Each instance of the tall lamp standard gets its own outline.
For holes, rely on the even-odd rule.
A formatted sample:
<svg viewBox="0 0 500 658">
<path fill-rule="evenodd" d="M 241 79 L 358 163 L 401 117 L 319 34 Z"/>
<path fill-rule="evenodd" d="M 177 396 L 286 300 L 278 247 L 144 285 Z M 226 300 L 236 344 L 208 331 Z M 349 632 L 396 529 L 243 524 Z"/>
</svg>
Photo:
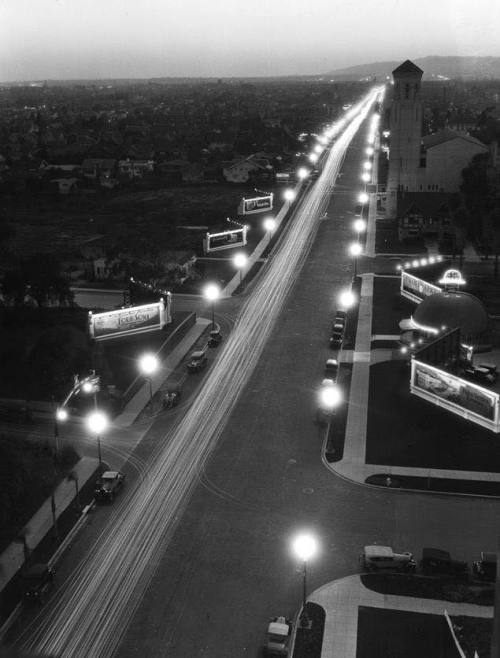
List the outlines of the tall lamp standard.
<svg viewBox="0 0 500 658">
<path fill-rule="evenodd" d="M 275 230 L 276 226 L 276 221 L 273 217 L 268 217 L 263 220 L 263 227 L 265 231 L 269 234 L 270 234 Z"/>
<path fill-rule="evenodd" d="M 294 540 L 292 546 L 296 557 L 302 562 L 303 568 L 303 604 L 300 622 L 302 628 L 311 628 L 312 622 L 308 617 L 306 608 L 307 600 L 307 561 L 317 553 L 318 547 L 316 538 L 309 534 L 299 534 Z"/>
<path fill-rule="evenodd" d="M 240 285 L 242 283 L 243 273 L 243 268 L 244 268 L 246 264 L 248 259 L 245 253 L 237 253 L 233 258 L 233 263 L 234 265 L 239 271 L 240 276 L 239 281 Z"/>
<path fill-rule="evenodd" d="M 99 468 L 100 472 L 102 469 L 102 460 L 101 449 L 100 436 L 104 430 L 108 427 L 109 422 L 107 416 L 102 412 L 98 410 L 94 410 L 88 415 L 86 420 L 88 429 L 94 434 L 96 435 L 98 452 Z"/>
<path fill-rule="evenodd" d="M 211 306 L 212 324 L 211 329 L 214 330 L 215 328 L 215 321 L 214 312 L 215 302 L 218 298 L 220 294 L 220 288 L 215 284 L 208 284 L 204 290 L 204 295 L 207 300 L 211 302 Z"/>
<path fill-rule="evenodd" d="M 362 251 L 362 247 L 360 243 L 359 242 L 355 242 L 350 245 L 349 250 L 350 255 L 353 257 L 354 263 L 354 277 L 356 277 L 357 273 L 357 260 L 360 255 L 361 255 Z"/>
<path fill-rule="evenodd" d="M 360 234 L 363 233 L 366 229 L 366 221 L 361 218 L 359 218 L 354 221 L 353 226 L 353 227 L 357 234 L 357 240 L 359 243 L 360 239 Z"/>
<path fill-rule="evenodd" d="M 145 378 L 149 382 L 150 402 L 153 398 L 152 379 L 152 375 L 158 370 L 159 364 L 158 358 L 155 354 L 147 353 L 140 357 L 139 362 L 139 367 L 141 372 Z"/>
</svg>

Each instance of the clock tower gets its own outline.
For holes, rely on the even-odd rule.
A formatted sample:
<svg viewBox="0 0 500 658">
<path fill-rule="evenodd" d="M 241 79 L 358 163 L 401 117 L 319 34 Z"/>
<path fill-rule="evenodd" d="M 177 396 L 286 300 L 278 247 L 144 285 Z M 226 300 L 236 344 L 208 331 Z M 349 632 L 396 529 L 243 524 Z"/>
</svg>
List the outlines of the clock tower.
<svg viewBox="0 0 500 658">
<path fill-rule="evenodd" d="M 407 60 L 392 72 L 394 80 L 393 98 L 390 113 L 390 137 L 389 168 L 387 186 L 387 217 L 395 217 L 397 208 L 397 193 L 405 191 L 417 192 L 417 171 L 420 165 L 420 160 L 422 129 L 422 109 L 420 93 L 423 71 L 409 60 Z"/>
</svg>

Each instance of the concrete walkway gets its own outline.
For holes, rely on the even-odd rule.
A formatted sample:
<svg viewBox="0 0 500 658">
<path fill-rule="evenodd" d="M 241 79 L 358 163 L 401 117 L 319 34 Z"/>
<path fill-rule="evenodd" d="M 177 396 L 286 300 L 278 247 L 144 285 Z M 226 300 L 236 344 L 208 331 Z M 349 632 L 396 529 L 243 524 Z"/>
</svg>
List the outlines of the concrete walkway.
<svg viewBox="0 0 500 658">
<path fill-rule="evenodd" d="M 324 459 L 325 465 L 336 474 L 363 484 L 369 476 L 381 473 L 404 476 L 416 476 L 426 478 L 440 478 L 494 482 L 500 482 L 500 474 L 491 472 L 465 471 L 456 471 L 445 469 L 415 468 L 373 464 L 366 464 L 366 439 L 369 393 L 369 370 L 371 364 L 400 357 L 394 350 L 384 349 L 371 350 L 372 330 L 372 310 L 374 274 L 363 274 L 355 346 L 354 351 L 340 351 L 339 362 L 353 363 L 343 457 L 339 462 L 329 463 Z"/>
<path fill-rule="evenodd" d="M 456 616 L 461 615 L 482 618 L 493 618 L 493 607 L 428 599 L 380 594 L 364 587 L 358 575 L 331 582 L 316 590 L 308 597 L 308 601 L 321 605 L 326 613 L 322 652 L 321 658 L 356 658 L 358 623 L 358 607 L 362 606 L 427 614 L 443 615 L 446 610 L 450 616 Z"/>
</svg>

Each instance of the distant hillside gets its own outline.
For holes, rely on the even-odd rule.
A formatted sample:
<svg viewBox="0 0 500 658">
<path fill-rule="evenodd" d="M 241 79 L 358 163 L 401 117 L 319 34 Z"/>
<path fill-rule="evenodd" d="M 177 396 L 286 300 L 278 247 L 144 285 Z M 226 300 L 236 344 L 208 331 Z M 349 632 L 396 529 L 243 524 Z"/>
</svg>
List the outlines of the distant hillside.
<svg viewBox="0 0 500 658">
<path fill-rule="evenodd" d="M 424 71 L 424 79 L 456 78 L 473 79 L 495 78 L 500 79 L 500 57 L 487 57 L 429 56 L 424 58 L 410 59 Z M 391 61 L 370 63 L 332 71 L 325 74 L 336 79 L 353 80 L 376 77 L 378 81 L 383 79 L 387 76 L 391 76 L 391 72 L 404 61 L 404 59 Z"/>
</svg>

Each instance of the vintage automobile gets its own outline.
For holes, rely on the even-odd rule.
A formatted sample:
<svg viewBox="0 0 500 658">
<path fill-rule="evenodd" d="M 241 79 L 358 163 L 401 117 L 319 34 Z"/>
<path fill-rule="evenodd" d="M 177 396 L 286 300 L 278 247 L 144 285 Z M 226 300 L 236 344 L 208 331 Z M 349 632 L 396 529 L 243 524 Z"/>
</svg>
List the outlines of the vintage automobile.
<svg viewBox="0 0 500 658">
<path fill-rule="evenodd" d="M 290 620 L 283 616 L 279 616 L 271 619 L 268 626 L 266 650 L 267 656 L 279 656 L 283 657 L 288 655 L 288 645 L 291 634 L 292 624 Z"/>
<path fill-rule="evenodd" d="M 329 345 L 331 349 L 341 349 L 343 341 L 343 332 L 338 331 L 334 331 L 331 335 L 329 341 Z"/>
<path fill-rule="evenodd" d="M 444 550 L 433 548 L 424 548 L 422 554 L 422 559 L 420 564 L 422 571 L 425 575 L 452 576 L 462 578 L 468 578 L 468 566 L 466 562 L 452 559 L 450 553 Z"/>
<path fill-rule="evenodd" d="M 94 495 L 96 500 L 112 502 L 117 494 L 123 486 L 125 479 L 125 475 L 117 471 L 105 471 L 97 481 L 95 486 Z"/>
<path fill-rule="evenodd" d="M 476 579 L 488 582 L 495 582 L 497 569 L 497 554 L 493 552 L 485 552 L 481 551 L 480 560 L 473 562 L 472 570 L 473 576 Z"/>
<path fill-rule="evenodd" d="M 325 364 L 324 371 L 324 377 L 333 381 L 336 382 L 338 374 L 338 369 L 339 367 L 337 359 L 327 359 Z"/>
<path fill-rule="evenodd" d="M 55 575 L 54 570 L 45 563 L 36 563 L 26 569 L 22 576 L 24 591 L 23 597 L 25 602 L 29 604 L 35 603 L 42 604 L 46 595 L 52 587 Z"/>
<path fill-rule="evenodd" d="M 362 554 L 360 557 L 361 566 L 368 571 L 387 571 L 414 572 L 416 568 L 416 563 L 411 552 L 395 553 L 392 548 L 387 546 L 372 545 L 370 546 L 365 546 Z"/>
<path fill-rule="evenodd" d="M 208 346 L 211 347 L 216 347 L 221 343 L 223 335 L 219 327 L 215 329 L 211 330 L 209 335 Z"/>
<path fill-rule="evenodd" d="M 208 364 L 208 361 L 205 350 L 197 350 L 192 353 L 188 362 L 187 369 L 189 373 L 195 373 L 200 371 L 206 368 Z"/>
<path fill-rule="evenodd" d="M 498 373 L 495 366 L 477 365 L 479 366 L 468 366 L 463 369 L 463 377 L 482 384 L 491 385 L 495 384 L 498 378 Z"/>
</svg>

